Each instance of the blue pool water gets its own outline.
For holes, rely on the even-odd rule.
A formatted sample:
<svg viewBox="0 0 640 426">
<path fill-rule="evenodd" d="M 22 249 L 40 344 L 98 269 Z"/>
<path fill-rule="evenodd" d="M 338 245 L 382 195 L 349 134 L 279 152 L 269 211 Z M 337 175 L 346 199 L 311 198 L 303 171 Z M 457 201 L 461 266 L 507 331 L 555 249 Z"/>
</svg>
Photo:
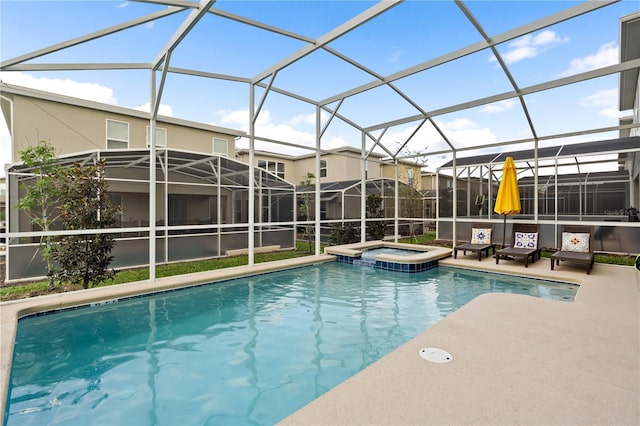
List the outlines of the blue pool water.
<svg viewBox="0 0 640 426">
<path fill-rule="evenodd" d="M 379 248 L 367 249 L 362 252 L 362 259 L 374 259 L 376 255 L 385 254 L 400 256 L 410 256 L 421 253 L 426 253 L 423 251 L 405 249 L 388 247 L 381 247 Z"/>
<path fill-rule="evenodd" d="M 5 423 L 12 425 L 268 425 L 276 423 L 420 333 L 478 295 L 489 292 L 510 292 L 560 300 L 573 300 L 577 286 L 441 267 L 412 275 L 338 263 L 327 263 L 132 299 L 21 319 L 18 325 Z"/>
</svg>

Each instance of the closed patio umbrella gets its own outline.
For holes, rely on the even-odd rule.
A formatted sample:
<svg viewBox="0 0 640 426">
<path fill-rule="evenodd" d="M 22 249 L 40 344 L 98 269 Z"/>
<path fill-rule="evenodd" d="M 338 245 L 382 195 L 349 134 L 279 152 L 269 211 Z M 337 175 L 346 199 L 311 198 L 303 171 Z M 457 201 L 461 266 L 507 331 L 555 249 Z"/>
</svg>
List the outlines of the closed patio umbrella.
<svg viewBox="0 0 640 426">
<path fill-rule="evenodd" d="M 500 214 L 504 215 L 503 239 L 502 243 L 504 248 L 506 237 L 506 216 L 520 213 L 521 207 L 517 178 L 516 167 L 512 157 L 507 157 L 503 166 L 503 172 L 497 195 L 496 201 L 494 207 L 494 212 Z"/>
</svg>

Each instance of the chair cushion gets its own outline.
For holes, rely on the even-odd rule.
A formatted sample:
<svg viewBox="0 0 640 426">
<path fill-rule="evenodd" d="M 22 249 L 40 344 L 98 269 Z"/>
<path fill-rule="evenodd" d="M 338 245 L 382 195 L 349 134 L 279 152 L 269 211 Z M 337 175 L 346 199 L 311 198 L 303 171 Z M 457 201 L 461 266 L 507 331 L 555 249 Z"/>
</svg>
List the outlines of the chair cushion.
<svg viewBox="0 0 640 426">
<path fill-rule="evenodd" d="M 562 251 L 583 252 L 589 252 L 589 243 L 590 233 L 580 233 L 562 232 Z"/>
<path fill-rule="evenodd" d="M 517 248 L 524 248 L 537 249 L 538 241 L 538 232 L 532 232 L 530 233 L 526 232 L 515 232 L 515 236 L 514 247 Z"/>
<path fill-rule="evenodd" d="M 491 244 L 491 236 L 492 228 L 472 228 L 471 244 Z"/>
</svg>

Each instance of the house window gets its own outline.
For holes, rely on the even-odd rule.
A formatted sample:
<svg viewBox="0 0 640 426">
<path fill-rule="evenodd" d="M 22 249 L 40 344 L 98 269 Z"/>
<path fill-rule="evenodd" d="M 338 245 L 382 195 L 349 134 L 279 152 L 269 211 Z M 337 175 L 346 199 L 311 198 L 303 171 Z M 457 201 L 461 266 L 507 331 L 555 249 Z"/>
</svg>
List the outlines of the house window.
<svg viewBox="0 0 640 426">
<path fill-rule="evenodd" d="M 320 160 L 320 177 L 326 177 L 327 175 L 327 161 L 325 160 Z"/>
<path fill-rule="evenodd" d="M 409 168 L 407 171 L 408 177 L 408 184 L 409 186 L 413 186 L 414 184 L 414 170 L 413 168 Z"/>
<path fill-rule="evenodd" d="M 162 148 L 166 147 L 166 136 L 167 132 L 166 129 L 156 127 L 156 138 L 155 142 L 156 144 L 156 148 Z M 151 127 L 147 126 L 146 136 L 147 148 L 150 148 L 151 144 Z"/>
<path fill-rule="evenodd" d="M 125 122 L 110 120 L 106 121 L 107 126 L 107 130 L 106 134 L 107 140 L 107 149 L 128 149 L 129 145 L 129 123 Z"/>
<path fill-rule="evenodd" d="M 274 174 L 283 180 L 285 177 L 285 163 L 281 162 L 264 160 L 258 160 L 258 167 L 268 171 Z"/>
<path fill-rule="evenodd" d="M 228 156 L 228 141 L 225 139 L 218 138 L 214 138 L 213 141 L 213 153 L 216 154 L 223 156 Z"/>
</svg>

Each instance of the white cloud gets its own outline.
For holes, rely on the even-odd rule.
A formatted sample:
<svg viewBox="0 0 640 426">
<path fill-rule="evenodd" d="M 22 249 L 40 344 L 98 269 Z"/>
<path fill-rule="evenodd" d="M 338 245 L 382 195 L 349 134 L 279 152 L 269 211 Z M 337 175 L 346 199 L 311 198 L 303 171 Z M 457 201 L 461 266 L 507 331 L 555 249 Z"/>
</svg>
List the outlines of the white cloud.
<svg viewBox="0 0 640 426">
<path fill-rule="evenodd" d="M 348 140 L 340 136 L 336 136 L 326 140 L 324 138 L 322 141 L 322 148 L 325 149 L 331 149 L 343 147 L 348 146 L 350 145 Z"/>
<path fill-rule="evenodd" d="M 47 78 L 39 78 L 27 73 L 19 72 L 0 72 L 0 80 L 6 83 L 17 85 L 59 94 L 108 104 L 117 105 L 117 100 L 111 88 L 96 83 L 80 82 L 69 79 Z"/>
<path fill-rule="evenodd" d="M 618 89 L 615 88 L 611 89 L 598 91 L 593 94 L 580 99 L 579 105 L 585 107 L 591 107 L 600 108 L 599 114 L 607 118 L 613 119 L 617 119 L 627 114 L 626 113 L 619 111 L 617 107 L 618 99 Z"/>
<path fill-rule="evenodd" d="M 498 142 L 490 128 L 468 128 L 466 129 L 462 129 L 452 132 L 451 139 L 457 148 L 465 147 L 469 147 L 494 143 Z"/>
<path fill-rule="evenodd" d="M 161 103 L 159 107 L 159 115 L 165 116 L 172 117 L 173 115 L 172 107 L 170 105 L 164 104 Z M 150 104 L 148 101 L 148 103 L 135 107 L 134 109 L 141 111 L 148 112 L 150 112 Z"/>
<path fill-rule="evenodd" d="M 535 57 L 559 43 L 568 41 L 568 37 L 562 37 L 553 31 L 549 30 L 545 30 L 534 35 L 528 34 L 515 40 L 508 44 L 508 49 L 502 55 L 503 60 L 508 64 L 514 63 L 527 58 Z M 491 55 L 490 61 L 496 61 L 495 57 Z"/>
<path fill-rule="evenodd" d="M 296 129 L 295 126 L 300 125 L 307 125 L 315 123 L 315 114 L 303 115 L 298 115 L 283 123 L 274 123 L 269 110 L 262 110 L 256 121 L 255 128 L 256 135 L 262 137 L 302 145 L 315 146 L 315 132 Z M 221 125 L 237 128 L 247 132 L 249 131 L 248 124 L 249 110 L 219 110 L 214 113 L 220 117 L 219 121 Z M 288 152 L 292 149 L 283 147 L 283 152 Z"/>
<path fill-rule="evenodd" d="M 445 122 L 438 122 L 439 126 L 443 126 L 445 130 L 446 129 L 452 131 L 456 131 L 463 130 L 476 127 L 475 123 L 472 120 L 464 118 L 458 118 Z"/>
<path fill-rule="evenodd" d="M 523 46 L 521 47 L 513 48 L 506 52 L 502 55 L 505 62 L 508 64 L 514 63 L 526 58 L 535 57 L 538 53 L 537 49 L 530 46 Z M 492 58 L 494 60 L 496 59 Z"/>
<path fill-rule="evenodd" d="M 500 113 L 512 109 L 516 105 L 516 101 L 512 99 L 509 99 L 501 101 L 496 102 L 483 106 L 479 111 L 483 113 Z"/>
<path fill-rule="evenodd" d="M 402 50 L 398 49 L 392 52 L 387 62 L 394 63 L 399 61 L 402 54 Z"/>
<path fill-rule="evenodd" d="M 312 113 L 308 114 L 303 114 L 295 116 L 289 121 L 290 124 L 294 126 L 300 124 L 312 125 L 315 126 L 316 120 L 316 115 L 315 113 Z"/>
<path fill-rule="evenodd" d="M 489 128 L 479 128 L 475 122 L 469 119 L 463 118 L 458 118 L 453 120 L 445 121 L 435 120 L 436 124 L 455 146 L 458 148 L 475 146 L 481 144 L 495 143 L 498 140 Z M 433 126 L 425 124 L 413 137 L 406 147 L 403 152 L 424 153 L 428 154 L 429 151 L 438 151 L 448 149 L 448 145 L 444 143 L 442 138 Z M 410 127 L 394 132 L 387 132 L 384 137 L 384 141 L 400 141 L 404 142 L 414 132 L 415 128 Z M 396 150 L 395 145 L 392 145 L 392 151 Z"/>
<path fill-rule="evenodd" d="M 585 106 L 609 106 L 613 104 L 614 106 L 617 101 L 618 91 L 616 88 L 605 90 L 600 90 L 591 95 L 585 97 L 580 100 L 580 105 Z"/>
<path fill-rule="evenodd" d="M 246 131 L 249 130 L 247 126 L 249 119 L 249 110 L 219 110 L 214 112 L 214 115 L 220 117 L 220 123 L 218 124 L 229 126 L 234 125 L 239 127 Z"/>
<path fill-rule="evenodd" d="M 610 65 L 616 64 L 618 61 L 618 47 L 616 42 L 610 42 L 601 46 L 595 54 L 586 56 L 582 58 L 576 58 L 571 61 L 568 69 L 560 73 L 560 77 L 566 76 L 588 71 Z"/>
</svg>

